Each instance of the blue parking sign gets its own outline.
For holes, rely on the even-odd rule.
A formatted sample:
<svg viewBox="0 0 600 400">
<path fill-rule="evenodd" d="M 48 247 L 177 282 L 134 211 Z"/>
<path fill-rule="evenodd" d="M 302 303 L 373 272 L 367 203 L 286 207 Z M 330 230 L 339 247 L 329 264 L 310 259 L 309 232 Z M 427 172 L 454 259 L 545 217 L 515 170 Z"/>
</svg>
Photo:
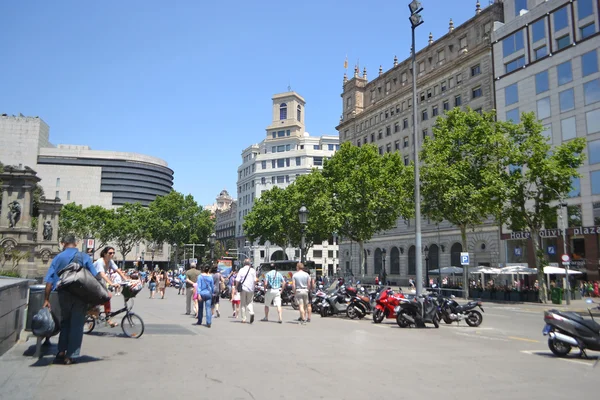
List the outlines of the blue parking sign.
<svg viewBox="0 0 600 400">
<path fill-rule="evenodd" d="M 522 249 L 520 247 L 516 247 L 514 250 L 515 257 L 516 256 L 521 256 L 522 252 Z"/>
<path fill-rule="evenodd" d="M 469 253 L 467 252 L 461 252 L 460 257 L 461 261 L 461 265 L 469 265 L 470 262 L 469 257 Z"/>
<path fill-rule="evenodd" d="M 551 255 L 555 255 L 556 254 L 556 250 L 555 246 L 548 246 L 547 249 L 547 254 Z"/>
</svg>

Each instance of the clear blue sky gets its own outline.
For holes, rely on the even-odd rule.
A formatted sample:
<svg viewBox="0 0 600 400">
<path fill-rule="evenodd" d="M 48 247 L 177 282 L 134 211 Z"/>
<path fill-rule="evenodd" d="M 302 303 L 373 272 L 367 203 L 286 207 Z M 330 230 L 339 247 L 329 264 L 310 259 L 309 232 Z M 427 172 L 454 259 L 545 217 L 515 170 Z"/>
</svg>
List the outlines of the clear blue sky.
<svg viewBox="0 0 600 400">
<path fill-rule="evenodd" d="M 175 190 L 192 194 L 201 205 L 211 204 L 223 187 L 236 197 L 236 172 L 244 148 L 263 139 L 271 118 L 271 96 L 287 90 L 288 84 L 306 99 L 306 126 L 311 135 L 334 134 L 342 109 L 341 97 L 344 58 L 348 55 L 350 75 L 357 58 L 367 68 L 370 80 L 376 76 L 380 63 L 386 71 L 392 66 L 394 54 L 402 61 L 410 55 L 409 1 L 321 0 L 290 1 L 122 0 L 85 1 L 79 0 L 3 0 L 0 5 L 0 36 L 3 40 L 0 55 L 0 113 L 40 116 L 49 125 L 52 143 L 87 144 L 93 149 L 137 152 L 163 158 L 175 172 Z M 456 27 L 474 15 L 476 0 L 423 0 L 425 22 L 418 30 L 417 48 L 425 47 L 430 30 L 436 39 L 447 33 L 449 17 L 453 18 Z"/>
</svg>

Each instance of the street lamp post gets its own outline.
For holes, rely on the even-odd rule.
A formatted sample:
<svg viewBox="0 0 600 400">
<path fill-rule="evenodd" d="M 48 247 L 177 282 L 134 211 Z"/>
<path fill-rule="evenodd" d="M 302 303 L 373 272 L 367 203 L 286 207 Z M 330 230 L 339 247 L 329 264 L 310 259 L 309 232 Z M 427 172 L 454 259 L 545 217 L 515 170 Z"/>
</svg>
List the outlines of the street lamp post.
<svg viewBox="0 0 600 400">
<path fill-rule="evenodd" d="M 145 252 L 143 249 L 141 252 L 141 257 L 142 271 L 144 267 L 145 266 L 144 262 L 144 258 Z"/>
<path fill-rule="evenodd" d="M 155 250 L 154 246 L 152 246 L 151 251 L 152 262 L 151 260 L 152 269 L 154 269 L 154 260 Z"/>
<path fill-rule="evenodd" d="M 209 237 L 210 250 L 211 264 L 214 260 L 214 248 L 216 240 L 216 235 L 213 231 Z"/>
<path fill-rule="evenodd" d="M 302 235 L 301 240 L 301 261 L 304 265 L 306 256 L 305 251 L 305 240 L 306 228 L 308 221 L 308 210 L 303 204 L 299 210 L 299 221 L 301 225 L 301 231 Z"/>
<path fill-rule="evenodd" d="M 561 227 L 563 247 L 563 254 L 566 255 L 567 254 L 566 231 L 566 227 L 565 220 L 563 217 L 563 209 L 566 209 L 568 205 L 565 201 L 564 196 L 559 193 L 555 188 L 551 188 L 557 195 L 559 199 L 559 203 L 558 206 L 561 207 L 561 211 L 559 217 L 561 223 Z M 570 262 L 564 262 L 565 272 L 566 300 L 566 304 L 570 305 L 571 301 L 569 272 L 570 268 Z"/>
<path fill-rule="evenodd" d="M 386 254 L 387 252 L 385 248 L 383 249 L 382 250 L 382 261 L 383 267 L 381 275 L 381 283 L 382 285 L 386 285 L 386 278 L 387 276 L 385 264 L 386 264 Z"/>
<path fill-rule="evenodd" d="M 426 263 L 425 268 L 425 273 L 426 275 L 425 284 L 427 288 L 429 285 L 429 260 L 428 253 L 429 255 L 429 250 L 427 246 L 424 247 L 423 251 L 425 258 Z"/>
<path fill-rule="evenodd" d="M 411 24 L 412 36 L 412 47 L 411 51 L 412 61 L 412 84 L 413 130 L 414 154 L 414 168 L 415 186 L 414 190 L 415 196 L 415 238 L 416 258 L 416 292 L 417 296 L 421 294 L 423 289 L 422 263 L 421 256 L 421 221 L 420 198 L 420 182 L 418 146 L 419 141 L 418 134 L 417 95 L 417 82 L 415 32 L 416 28 L 424 22 L 420 14 L 423 9 L 419 1 L 413 0 L 409 5 L 409 9 L 411 14 L 409 18 Z"/>
</svg>

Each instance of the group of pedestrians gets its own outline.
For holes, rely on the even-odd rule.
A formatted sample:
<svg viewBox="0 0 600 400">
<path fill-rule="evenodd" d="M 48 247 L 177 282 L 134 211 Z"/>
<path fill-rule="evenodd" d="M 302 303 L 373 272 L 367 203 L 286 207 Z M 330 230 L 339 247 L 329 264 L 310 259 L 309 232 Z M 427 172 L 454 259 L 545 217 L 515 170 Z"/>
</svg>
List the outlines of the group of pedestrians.
<svg viewBox="0 0 600 400">
<path fill-rule="evenodd" d="M 597 280 L 596 282 L 590 281 L 581 281 L 579 287 L 582 297 L 600 297 L 600 292 L 599 283 Z"/>
</svg>

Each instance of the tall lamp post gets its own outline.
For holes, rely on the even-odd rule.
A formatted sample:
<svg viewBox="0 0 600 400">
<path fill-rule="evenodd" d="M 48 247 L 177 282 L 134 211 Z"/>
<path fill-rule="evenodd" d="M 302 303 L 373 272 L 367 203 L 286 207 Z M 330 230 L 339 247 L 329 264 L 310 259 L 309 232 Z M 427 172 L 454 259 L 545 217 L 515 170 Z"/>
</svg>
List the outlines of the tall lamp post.
<svg viewBox="0 0 600 400">
<path fill-rule="evenodd" d="M 421 220 L 420 197 L 420 184 L 419 157 L 418 153 L 419 149 L 417 102 L 417 82 L 415 32 L 416 28 L 424 22 L 419 13 L 424 9 L 419 1 L 413 0 L 409 5 L 409 9 L 411 14 L 409 18 L 411 24 L 412 36 L 412 47 L 411 51 L 412 59 L 412 86 L 413 94 L 412 98 L 413 116 L 413 133 L 414 151 L 415 203 L 415 238 L 416 258 L 416 292 L 417 296 L 421 294 L 423 289 L 422 258 L 421 260 Z"/>
<path fill-rule="evenodd" d="M 386 285 L 386 280 L 387 276 L 386 269 L 385 264 L 386 266 L 386 255 L 387 251 L 384 247 L 384 249 L 382 249 L 382 259 L 383 267 L 381 275 L 381 283 L 382 285 Z"/>
<path fill-rule="evenodd" d="M 427 246 L 424 247 L 423 251 L 425 258 L 426 265 L 425 266 L 426 281 L 425 282 L 426 287 L 429 287 L 429 281 L 430 283 L 429 276 L 429 260 L 428 253 L 429 255 L 429 250 Z"/>
<path fill-rule="evenodd" d="M 145 252 L 143 249 L 141 252 L 141 258 L 142 270 L 143 270 L 145 265 L 144 262 L 144 258 Z"/>
<path fill-rule="evenodd" d="M 559 217 L 561 223 L 561 227 L 563 247 L 563 255 L 567 255 L 566 231 L 566 227 L 565 220 L 563 217 L 563 209 L 566 209 L 568 205 L 565 201 L 564 196 L 559 193 L 555 188 L 551 188 L 557 195 L 559 199 L 559 203 L 558 206 L 561 207 L 561 211 Z M 570 266 L 570 262 L 564 262 L 566 281 L 565 280 L 566 292 L 566 304 L 570 305 L 571 301 L 570 286 L 570 279 L 569 274 Z"/>
<path fill-rule="evenodd" d="M 306 256 L 305 251 L 305 240 L 306 228 L 308 221 L 308 210 L 303 204 L 299 210 L 299 221 L 301 225 L 301 231 L 302 235 L 301 242 L 301 261 L 304 265 Z"/>
<path fill-rule="evenodd" d="M 151 248 L 151 252 L 152 262 L 151 260 L 152 269 L 154 269 L 154 260 L 155 250 L 154 243 Z"/>
<path fill-rule="evenodd" d="M 213 231 L 209 237 L 210 251 L 211 264 L 214 260 L 214 250 L 216 239 L 216 235 Z"/>
</svg>

